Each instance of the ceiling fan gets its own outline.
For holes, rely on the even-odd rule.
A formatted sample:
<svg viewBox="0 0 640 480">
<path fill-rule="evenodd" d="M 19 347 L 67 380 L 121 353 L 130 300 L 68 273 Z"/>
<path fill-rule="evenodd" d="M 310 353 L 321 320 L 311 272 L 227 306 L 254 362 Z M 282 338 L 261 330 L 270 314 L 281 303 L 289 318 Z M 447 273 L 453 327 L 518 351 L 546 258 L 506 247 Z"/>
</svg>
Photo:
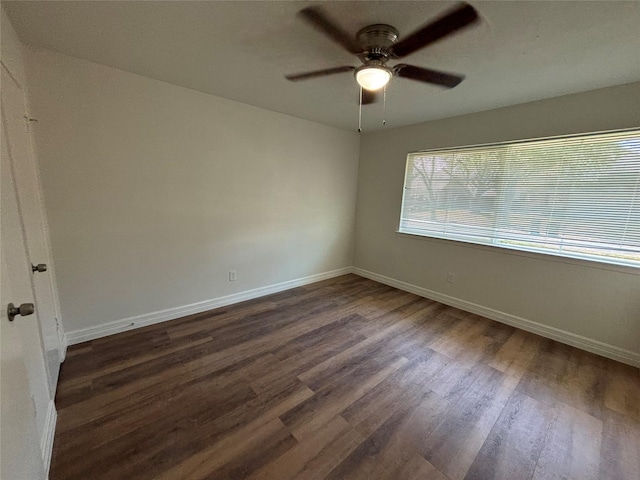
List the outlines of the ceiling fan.
<svg viewBox="0 0 640 480">
<path fill-rule="evenodd" d="M 480 20 L 476 10 L 470 5 L 464 2 L 398 41 L 399 33 L 393 26 L 385 24 L 373 24 L 360 29 L 354 38 L 333 21 L 320 7 L 314 6 L 305 8 L 299 12 L 299 17 L 323 33 L 347 51 L 357 56 L 362 63 L 358 68 L 350 65 L 288 75 L 284 76 L 291 81 L 300 81 L 339 73 L 354 72 L 357 83 L 362 87 L 362 104 L 370 104 L 377 100 L 376 91 L 387 85 L 393 76 L 397 76 L 450 88 L 454 87 L 464 80 L 464 76 L 401 63 L 391 67 L 386 64 L 389 60 L 402 58 L 463 29 Z"/>
</svg>

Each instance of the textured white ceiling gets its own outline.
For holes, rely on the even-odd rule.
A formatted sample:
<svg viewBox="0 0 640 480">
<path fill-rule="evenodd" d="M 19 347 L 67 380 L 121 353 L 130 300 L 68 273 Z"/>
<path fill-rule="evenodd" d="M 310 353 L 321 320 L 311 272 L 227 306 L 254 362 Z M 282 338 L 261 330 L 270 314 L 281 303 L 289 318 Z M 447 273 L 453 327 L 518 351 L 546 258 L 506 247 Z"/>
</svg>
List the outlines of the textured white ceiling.
<svg viewBox="0 0 640 480">
<path fill-rule="evenodd" d="M 293 83 L 286 80 L 284 74 L 343 65 L 359 65 L 359 61 L 296 17 L 296 12 L 305 6 L 320 3 L 350 33 L 372 23 L 389 23 L 400 30 L 401 38 L 456 3 L 419 1 L 303 2 L 296 1 L 166 2 L 155 1 L 33 2 L 2 2 L 21 38 L 26 43 L 241 102 L 354 131 L 358 120 L 357 86 L 351 73 Z M 483 18 L 479 25 L 404 58 L 402 62 L 464 74 L 468 78 L 452 91 L 396 77 L 388 87 L 386 113 L 387 128 L 447 117 L 640 80 L 640 2 L 606 1 L 542 2 L 513 1 L 471 2 Z M 363 107 L 364 130 L 382 129 L 382 104 Z"/>
</svg>

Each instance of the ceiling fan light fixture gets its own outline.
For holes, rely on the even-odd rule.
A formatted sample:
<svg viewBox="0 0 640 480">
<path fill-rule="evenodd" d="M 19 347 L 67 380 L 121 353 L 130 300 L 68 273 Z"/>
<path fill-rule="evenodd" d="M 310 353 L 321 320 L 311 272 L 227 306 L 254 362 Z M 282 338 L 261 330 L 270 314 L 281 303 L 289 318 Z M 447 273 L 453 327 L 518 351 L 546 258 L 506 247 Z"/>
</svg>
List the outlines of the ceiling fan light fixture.
<svg viewBox="0 0 640 480">
<path fill-rule="evenodd" d="M 386 67 L 377 65 L 364 65 L 356 70 L 355 75 L 358 84 L 364 89 L 373 91 L 378 90 L 388 84 L 392 76 L 391 70 Z"/>
</svg>

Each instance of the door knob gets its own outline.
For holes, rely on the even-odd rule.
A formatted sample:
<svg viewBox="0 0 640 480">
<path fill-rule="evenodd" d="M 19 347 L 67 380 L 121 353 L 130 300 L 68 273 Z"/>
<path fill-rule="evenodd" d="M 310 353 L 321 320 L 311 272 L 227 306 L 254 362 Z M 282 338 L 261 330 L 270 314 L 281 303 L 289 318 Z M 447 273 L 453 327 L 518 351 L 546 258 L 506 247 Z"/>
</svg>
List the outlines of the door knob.
<svg viewBox="0 0 640 480">
<path fill-rule="evenodd" d="M 45 264 L 39 264 L 35 265 L 31 264 L 32 272 L 46 272 L 47 270 L 47 265 Z"/>
<path fill-rule="evenodd" d="M 31 315 L 35 312 L 35 308 L 33 303 L 22 303 L 19 307 L 15 307 L 13 303 L 9 303 L 7 309 L 7 314 L 9 321 L 13 321 L 16 315 L 26 316 Z"/>
</svg>

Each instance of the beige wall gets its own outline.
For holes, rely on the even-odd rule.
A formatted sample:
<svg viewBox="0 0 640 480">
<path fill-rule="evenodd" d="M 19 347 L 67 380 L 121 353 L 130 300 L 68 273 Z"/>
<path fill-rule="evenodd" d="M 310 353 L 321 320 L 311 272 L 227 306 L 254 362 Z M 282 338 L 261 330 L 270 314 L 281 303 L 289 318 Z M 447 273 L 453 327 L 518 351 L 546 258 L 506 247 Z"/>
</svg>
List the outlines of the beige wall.
<svg viewBox="0 0 640 480">
<path fill-rule="evenodd" d="M 138 315 L 212 299 L 351 265 L 470 303 L 552 327 L 640 354 L 640 277 L 637 270 L 397 234 L 406 153 L 416 150 L 640 126 L 640 83 L 626 85 L 374 133 L 355 134 L 218 98 L 40 49 L 28 54 L 28 72 L 34 114 L 39 120 L 36 135 L 59 284 L 62 311 L 67 331 L 75 331 Z M 238 271 L 238 281 L 228 282 L 228 270 Z M 448 271 L 456 272 L 455 284 L 445 283 Z"/>
<path fill-rule="evenodd" d="M 29 51 L 27 69 L 33 112 L 38 121 L 35 133 L 56 265 L 62 313 L 68 333 L 125 318 L 189 304 L 350 266 L 352 261 L 359 138 L 357 134 L 245 105 L 48 51 Z M 237 270 L 237 282 L 228 282 L 228 270 Z"/>
<path fill-rule="evenodd" d="M 466 145 L 640 126 L 640 83 L 610 88 L 379 132 L 363 134 L 361 142 L 356 227 L 355 266 L 382 275 L 459 299 L 595 340 L 640 354 L 640 273 L 638 269 L 613 267 L 534 254 L 520 254 L 496 248 L 471 246 L 467 244 L 397 234 L 407 153 L 432 148 Z M 446 272 L 455 272 L 455 284 L 446 283 Z"/>
</svg>

